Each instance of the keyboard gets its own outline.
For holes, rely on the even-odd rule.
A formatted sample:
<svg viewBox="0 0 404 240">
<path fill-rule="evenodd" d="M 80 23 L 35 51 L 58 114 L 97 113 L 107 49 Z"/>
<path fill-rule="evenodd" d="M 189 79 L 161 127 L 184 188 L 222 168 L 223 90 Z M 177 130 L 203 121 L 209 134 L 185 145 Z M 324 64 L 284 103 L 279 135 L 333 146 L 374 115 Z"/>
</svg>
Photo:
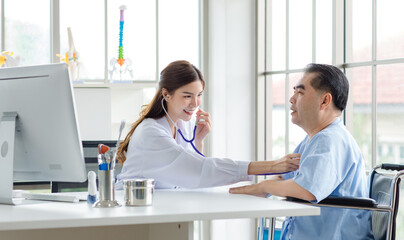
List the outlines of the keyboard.
<svg viewBox="0 0 404 240">
<path fill-rule="evenodd" d="M 86 200 L 87 192 L 83 192 L 81 193 L 24 193 L 23 192 L 22 197 L 29 200 L 38 200 L 49 201 L 66 202 L 77 203 L 81 200 L 85 201 Z"/>
</svg>

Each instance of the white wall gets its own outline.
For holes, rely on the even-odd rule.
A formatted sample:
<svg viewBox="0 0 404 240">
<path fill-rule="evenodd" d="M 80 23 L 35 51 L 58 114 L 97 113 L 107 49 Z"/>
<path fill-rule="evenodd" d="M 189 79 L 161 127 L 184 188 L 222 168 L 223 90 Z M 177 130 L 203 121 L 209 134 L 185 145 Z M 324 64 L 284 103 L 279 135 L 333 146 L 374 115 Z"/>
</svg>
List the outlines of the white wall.
<svg viewBox="0 0 404 240">
<path fill-rule="evenodd" d="M 211 139 L 212 143 L 212 155 L 232 157 L 242 160 L 252 160 L 255 156 L 255 1 L 247 0 L 211 0 L 209 3 L 209 73 L 207 78 L 208 82 L 209 102 L 208 108 L 214 121 Z"/>
<path fill-rule="evenodd" d="M 209 0 L 208 5 L 208 66 L 209 72 L 207 77 L 208 103 L 208 109 L 212 116 L 213 123 L 210 143 L 211 155 L 217 157 L 228 157 L 236 160 L 255 161 L 255 58 L 255 1 L 247 0 Z M 255 239 L 255 225 L 254 220 L 233 220 L 213 221 L 211 225 L 211 240 L 222 239 L 234 240 L 241 239 Z"/>
<path fill-rule="evenodd" d="M 81 139 L 86 140 L 109 140 L 111 137 L 111 90 L 108 88 L 74 88 L 75 101 L 76 105 L 76 109 Z"/>
<path fill-rule="evenodd" d="M 119 134 L 119 128 L 121 120 L 125 120 L 126 124 L 121 136 L 121 140 L 126 136 L 130 129 L 133 122 L 136 121 L 139 115 L 142 105 L 149 103 L 155 92 L 155 88 L 150 88 L 142 89 L 138 87 L 123 85 L 125 86 L 116 85 L 118 86 L 102 87 L 75 87 L 74 92 L 76 104 L 77 115 L 79 123 L 80 132 L 82 140 L 116 140 Z"/>
</svg>

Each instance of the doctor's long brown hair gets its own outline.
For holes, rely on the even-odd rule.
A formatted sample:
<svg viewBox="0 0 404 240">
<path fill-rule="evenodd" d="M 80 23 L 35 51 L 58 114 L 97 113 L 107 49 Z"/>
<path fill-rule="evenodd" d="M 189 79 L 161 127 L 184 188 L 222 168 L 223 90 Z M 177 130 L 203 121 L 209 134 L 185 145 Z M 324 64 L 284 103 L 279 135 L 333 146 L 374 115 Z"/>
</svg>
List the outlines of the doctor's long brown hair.
<svg viewBox="0 0 404 240">
<path fill-rule="evenodd" d="M 157 91 L 150 104 L 145 106 L 141 111 L 140 116 L 133 124 L 130 131 L 125 138 L 120 144 L 117 153 L 117 159 L 122 165 L 126 159 L 126 153 L 128 149 L 129 142 L 132 135 L 139 124 L 146 118 L 150 118 L 157 119 L 166 115 L 162 107 L 161 102 L 163 97 L 162 92 L 163 88 L 167 89 L 169 94 L 173 94 L 175 90 L 181 87 L 190 83 L 198 80 L 202 82 L 203 88 L 205 87 L 205 82 L 201 73 L 200 70 L 187 61 L 181 60 L 183 61 L 176 61 L 171 63 L 164 69 L 162 71 L 160 75 L 159 87 Z M 166 109 L 168 108 L 164 100 L 164 105 Z"/>
</svg>

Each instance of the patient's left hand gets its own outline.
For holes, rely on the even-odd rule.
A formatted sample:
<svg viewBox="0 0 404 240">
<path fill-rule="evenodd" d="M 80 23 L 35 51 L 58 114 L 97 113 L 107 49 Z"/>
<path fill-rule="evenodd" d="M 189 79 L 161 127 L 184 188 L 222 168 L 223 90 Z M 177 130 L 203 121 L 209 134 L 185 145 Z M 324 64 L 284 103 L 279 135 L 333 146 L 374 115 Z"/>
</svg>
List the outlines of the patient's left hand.
<svg viewBox="0 0 404 240">
<path fill-rule="evenodd" d="M 268 193 L 265 192 L 263 188 L 263 184 L 265 181 L 260 183 L 246 186 L 231 188 L 229 190 L 230 193 L 233 194 L 247 194 L 256 196 L 260 197 L 264 197 L 268 196 Z"/>
</svg>

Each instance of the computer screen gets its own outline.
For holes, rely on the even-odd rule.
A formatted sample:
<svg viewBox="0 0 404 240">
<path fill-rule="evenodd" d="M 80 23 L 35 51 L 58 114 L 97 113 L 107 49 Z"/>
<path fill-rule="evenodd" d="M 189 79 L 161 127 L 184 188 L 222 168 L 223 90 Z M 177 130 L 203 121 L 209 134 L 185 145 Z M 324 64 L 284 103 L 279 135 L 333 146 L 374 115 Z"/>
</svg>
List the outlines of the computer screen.
<svg viewBox="0 0 404 240">
<path fill-rule="evenodd" d="M 72 83 L 70 79 L 68 64 L 54 64 L 9 68 L 0 68 L 0 159 L 3 167 L 12 161 L 11 170 L 6 167 L 0 169 L 0 180 L 7 182 L 9 177 L 13 180 L 31 180 L 50 181 L 81 182 L 86 180 L 86 170 L 76 114 Z M 9 191 L 1 182 L 0 187 L 0 200 L 3 192 Z M 1 176 L 5 174 L 10 176 Z"/>
</svg>

